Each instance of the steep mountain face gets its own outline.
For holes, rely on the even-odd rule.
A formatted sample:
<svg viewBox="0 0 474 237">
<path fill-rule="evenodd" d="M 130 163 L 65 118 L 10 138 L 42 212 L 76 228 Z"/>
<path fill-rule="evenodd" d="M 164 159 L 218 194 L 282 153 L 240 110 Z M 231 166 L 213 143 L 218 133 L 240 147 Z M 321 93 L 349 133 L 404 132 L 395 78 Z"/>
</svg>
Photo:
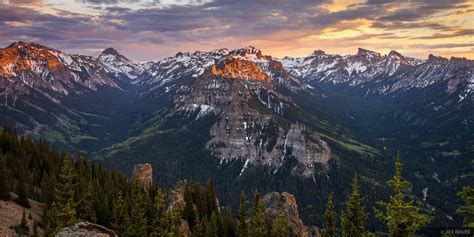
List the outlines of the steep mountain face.
<svg viewBox="0 0 474 237">
<path fill-rule="evenodd" d="M 29 93 L 31 88 L 39 91 L 56 102 L 51 94 L 55 92 L 66 95 L 72 91 L 80 90 L 80 86 L 87 88 L 91 90 L 96 90 L 98 85 L 104 85 L 117 87 L 117 84 L 111 79 L 106 76 L 104 71 L 93 62 L 91 58 L 74 55 L 68 55 L 61 52 L 38 44 L 32 43 L 17 42 L 4 49 L 0 49 L 0 60 L 1 66 L 0 77 L 2 80 L 3 95 L 7 96 L 10 94 L 13 98 L 13 104 L 19 94 Z"/>
<path fill-rule="evenodd" d="M 251 46 L 234 50 L 221 49 L 208 52 L 178 53 L 173 57 L 142 64 L 133 62 L 113 49 L 106 49 L 97 57 L 67 54 L 38 44 L 18 42 L 0 51 L 0 95 L 6 99 L 0 108 L 0 123 L 11 123 L 21 132 L 33 134 L 68 150 L 79 150 L 109 166 L 129 174 L 136 163 L 150 163 L 154 168 L 153 176 L 161 185 L 169 186 L 182 179 L 206 181 L 213 178 L 223 202 L 237 206 L 238 191 L 259 189 L 263 192 L 273 191 L 294 193 L 299 202 L 302 219 L 312 224 L 320 224 L 317 213 L 323 213 L 323 207 L 313 206 L 314 202 L 324 202 L 327 192 L 333 191 L 341 204 L 356 169 L 369 205 L 386 196 L 385 180 L 391 175 L 387 170 L 396 149 L 402 149 L 402 157 L 411 157 L 404 162 L 408 178 L 414 183 L 414 194 L 435 213 L 439 225 L 458 221 L 453 215 L 456 205 L 447 205 L 442 201 L 454 198 L 449 195 L 468 183 L 473 174 L 469 158 L 474 155 L 473 80 L 473 61 L 456 58 L 447 59 L 431 56 L 426 60 L 412 59 L 394 51 L 384 55 L 361 48 L 356 55 L 331 55 L 319 50 L 307 57 L 274 59 Z"/>
<path fill-rule="evenodd" d="M 2 101 L 0 108 L 1 113 L 0 122 L 13 125 L 21 132 L 44 138 L 62 148 L 77 149 L 86 152 L 98 148 L 97 143 L 107 142 L 117 136 L 128 136 L 128 126 L 120 128 L 126 132 L 113 133 L 112 129 L 119 124 L 130 124 L 130 119 L 126 117 L 111 118 L 121 109 L 121 114 L 129 108 L 138 113 L 149 104 L 140 103 L 136 108 L 132 107 L 137 97 L 127 92 L 131 86 L 132 76 L 140 74 L 141 66 L 132 62 L 110 49 L 105 50 L 98 58 L 80 55 L 69 55 L 57 50 L 34 43 L 16 42 L 6 48 L 0 49 L 0 97 Z M 120 108 L 110 105 L 111 100 L 121 104 Z"/>
<path fill-rule="evenodd" d="M 175 95 L 173 100 L 175 113 L 195 114 L 194 120 L 200 119 L 209 114 L 216 116 L 217 120 L 210 128 L 210 138 L 205 147 L 224 162 L 235 159 L 241 159 L 245 160 L 244 170 L 248 164 L 261 164 L 277 169 L 281 167 L 291 148 L 300 165 L 304 170 L 302 174 L 309 176 L 314 173 L 313 168 L 314 163 L 326 164 L 330 158 L 330 150 L 326 143 L 316 134 L 308 132 L 303 125 L 295 124 L 280 124 L 276 121 L 276 117 L 284 116 L 290 106 L 294 106 L 292 101 L 280 92 L 278 87 L 283 87 L 296 93 L 304 88 L 293 78 L 284 71 L 281 63 L 273 60 L 270 56 L 262 56 L 260 51 L 252 47 L 232 51 L 213 64 L 189 86 L 187 90 L 178 91 Z M 258 107 L 264 107 L 265 111 L 258 111 Z"/>
</svg>

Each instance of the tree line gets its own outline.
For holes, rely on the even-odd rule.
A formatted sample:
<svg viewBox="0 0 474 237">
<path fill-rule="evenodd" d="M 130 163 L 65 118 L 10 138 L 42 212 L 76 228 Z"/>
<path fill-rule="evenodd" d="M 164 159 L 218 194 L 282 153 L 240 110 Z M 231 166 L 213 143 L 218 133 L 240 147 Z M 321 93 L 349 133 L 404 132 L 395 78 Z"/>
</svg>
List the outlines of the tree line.
<svg viewBox="0 0 474 237">
<path fill-rule="evenodd" d="M 53 236 L 62 228 L 71 226 L 80 221 L 87 221 L 100 224 L 113 230 L 121 236 L 184 236 L 188 234 L 198 237 L 211 236 L 237 237 L 244 236 L 258 237 L 271 236 L 281 237 L 291 235 L 287 217 L 284 213 L 274 220 L 270 220 L 265 213 L 265 208 L 261 194 L 256 190 L 250 203 L 245 193 L 241 192 L 239 209 L 234 213 L 231 208 L 224 208 L 220 206 L 214 190 L 214 183 L 210 180 L 205 187 L 197 183 L 185 182 L 181 184 L 181 190 L 165 190 L 153 184 L 146 190 L 139 178 L 128 179 L 119 173 L 106 170 L 99 164 L 88 161 L 78 154 L 72 156 L 66 153 L 57 151 L 43 140 L 36 141 L 26 136 L 18 136 L 12 128 L 4 127 L 0 132 L 0 200 L 12 200 L 11 192 L 17 193 L 15 201 L 26 209 L 30 207 L 29 198 L 45 204 L 44 215 L 40 222 L 35 222 L 31 231 L 26 224 L 25 212 L 21 222 L 13 228 L 21 235 L 38 236 L 38 227 L 42 228 L 46 236 Z M 387 202 L 380 201 L 374 211 L 377 218 L 386 224 L 388 233 L 392 236 L 408 236 L 412 235 L 430 221 L 430 217 L 411 200 L 406 196 L 410 183 L 402 179 L 402 165 L 398 156 L 396 162 L 395 176 L 387 182 L 394 192 Z M 322 231 L 323 236 L 363 236 L 370 235 L 365 228 L 367 213 L 363 205 L 363 196 L 360 191 L 357 175 L 352 182 L 352 190 L 347 199 L 346 206 L 340 217 L 340 228 L 335 227 L 338 222 L 332 193 L 328 197 Z M 474 226 L 474 189 L 467 187 L 460 194 L 467 203 L 458 213 L 465 216 L 465 226 Z"/>
</svg>

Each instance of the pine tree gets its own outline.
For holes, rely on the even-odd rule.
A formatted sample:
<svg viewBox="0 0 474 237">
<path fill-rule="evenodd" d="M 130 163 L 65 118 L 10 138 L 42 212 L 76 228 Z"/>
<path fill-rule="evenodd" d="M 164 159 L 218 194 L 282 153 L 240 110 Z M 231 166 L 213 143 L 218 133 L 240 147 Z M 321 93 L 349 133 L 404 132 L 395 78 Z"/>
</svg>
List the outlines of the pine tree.
<svg viewBox="0 0 474 237">
<path fill-rule="evenodd" d="M 266 220 L 265 209 L 263 202 L 258 191 L 254 191 L 254 201 L 252 209 L 252 211 L 250 219 L 250 231 L 249 236 L 254 237 L 260 237 L 267 236 L 268 234 L 268 229 Z"/>
<path fill-rule="evenodd" d="M 248 236 L 247 217 L 246 194 L 242 190 L 240 197 L 240 204 L 238 212 L 238 235 L 242 237 L 247 236 Z"/>
<path fill-rule="evenodd" d="M 15 227 L 15 229 L 18 235 L 23 236 L 28 236 L 29 234 L 29 229 L 28 224 L 26 219 L 25 210 L 23 210 L 23 212 L 20 224 L 19 225 Z"/>
<path fill-rule="evenodd" d="M 125 232 L 127 226 L 128 228 L 129 224 L 129 219 L 128 208 L 125 201 L 121 191 L 119 190 L 116 198 L 114 199 L 113 204 L 113 220 L 112 227 L 119 235 Z"/>
<path fill-rule="evenodd" d="M 126 234 L 128 236 L 147 236 L 147 224 L 148 222 L 146 216 L 145 193 L 144 187 L 143 183 L 139 179 L 135 177 L 132 184 L 131 208 L 130 219 L 130 223 L 127 229 Z"/>
<path fill-rule="evenodd" d="M 94 208 L 94 204 L 96 201 L 96 194 L 92 181 L 89 181 L 86 191 L 84 192 L 83 193 L 79 202 L 78 210 L 79 214 L 79 218 L 83 220 L 95 223 L 97 222 L 96 213 Z"/>
<path fill-rule="evenodd" d="M 218 217 L 215 211 L 211 214 L 211 217 L 207 224 L 208 224 L 206 230 L 206 236 L 209 237 L 218 237 Z"/>
<path fill-rule="evenodd" d="M 226 237 L 233 237 L 237 236 L 236 226 L 236 222 L 233 216 L 231 208 L 227 208 L 225 214 L 223 222 L 224 222 L 224 232 L 223 236 Z"/>
<path fill-rule="evenodd" d="M 179 237 L 183 235 L 180 230 L 181 225 L 182 221 L 182 209 L 180 205 L 178 204 L 174 206 L 169 213 L 169 218 L 170 222 L 169 226 L 168 235 L 172 236 Z"/>
<path fill-rule="evenodd" d="M 32 237 L 39 237 L 38 226 L 38 222 L 35 220 L 33 224 L 33 230 Z"/>
<path fill-rule="evenodd" d="M 54 193 L 53 202 L 48 210 L 47 215 L 48 224 L 47 229 L 48 233 L 54 235 L 61 229 L 65 227 L 74 225 L 76 221 L 76 204 L 74 201 L 75 179 L 75 171 L 73 168 L 72 161 L 64 154 L 62 159 L 63 163 L 60 172 L 56 186 L 54 189 Z"/>
<path fill-rule="evenodd" d="M 31 207 L 28 199 L 28 195 L 27 184 L 25 181 L 26 178 L 24 177 L 20 177 L 19 182 L 17 185 L 16 193 L 18 196 L 16 200 L 15 200 L 18 204 L 22 206 L 22 207 L 29 208 Z"/>
<path fill-rule="evenodd" d="M 8 200 L 11 198 L 10 194 L 10 190 L 8 186 L 7 179 L 7 177 L 5 165 L 4 158 L 0 150 L 0 200 Z"/>
<path fill-rule="evenodd" d="M 158 189 L 155 199 L 153 211 L 154 211 L 152 226 L 152 231 L 151 236 L 156 237 L 165 236 L 167 233 L 167 227 L 169 223 L 170 220 L 168 219 L 167 208 L 166 204 L 165 195 L 162 189 Z"/>
<path fill-rule="evenodd" d="M 289 229 L 286 216 L 283 212 L 279 215 L 278 219 L 276 219 L 272 227 L 271 234 L 272 237 L 288 237 L 289 233 Z"/>
<path fill-rule="evenodd" d="M 430 218 L 427 216 L 421 213 L 421 209 L 414 204 L 414 200 L 405 201 L 408 189 L 411 185 L 410 182 L 402 180 L 402 164 L 400 160 L 400 156 L 398 151 L 395 166 L 395 176 L 386 183 L 394 190 L 395 195 L 390 196 L 390 199 L 388 203 L 380 201 L 377 204 L 382 207 L 382 210 L 374 208 L 376 217 L 387 224 L 389 234 L 394 237 L 400 237 L 411 236 L 415 234 L 417 230 L 418 230 L 426 224 L 430 222 Z"/>
<path fill-rule="evenodd" d="M 357 176 L 355 176 L 353 182 L 352 187 L 352 191 L 346 203 L 346 210 L 342 213 L 341 218 L 341 227 L 343 236 L 352 237 L 360 237 L 365 236 L 365 222 L 367 215 L 361 204 L 361 198 Z"/>
<path fill-rule="evenodd" d="M 336 235 L 336 217 L 337 219 L 336 213 L 334 209 L 333 193 L 329 193 L 328 199 L 325 212 L 324 214 L 325 222 L 323 226 L 323 231 L 322 236 L 325 237 L 335 237 Z"/>
<path fill-rule="evenodd" d="M 466 186 L 467 187 L 463 187 L 463 191 L 459 192 L 458 196 L 462 197 L 466 204 L 466 205 L 458 209 L 457 212 L 460 215 L 464 217 L 463 224 L 466 227 L 470 228 L 474 228 L 474 188 Z"/>
</svg>

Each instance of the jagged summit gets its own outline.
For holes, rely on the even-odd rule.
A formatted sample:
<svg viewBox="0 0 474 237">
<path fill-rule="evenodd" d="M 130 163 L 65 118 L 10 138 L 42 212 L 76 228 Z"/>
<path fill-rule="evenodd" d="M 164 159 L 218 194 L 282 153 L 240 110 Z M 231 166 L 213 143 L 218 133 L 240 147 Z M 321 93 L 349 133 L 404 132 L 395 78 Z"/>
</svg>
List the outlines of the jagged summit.
<svg viewBox="0 0 474 237">
<path fill-rule="evenodd" d="M 361 48 L 358 48 L 358 50 L 357 55 L 359 56 L 376 57 L 381 57 L 381 54 L 377 52 Z"/>
<path fill-rule="evenodd" d="M 325 51 L 319 49 L 317 50 L 316 50 L 309 56 L 314 55 L 314 56 L 325 55 L 326 54 Z"/>
<path fill-rule="evenodd" d="M 104 50 L 103 50 L 101 54 L 102 55 L 113 55 L 117 56 L 121 54 L 114 48 L 108 48 Z"/>
<path fill-rule="evenodd" d="M 446 58 L 440 56 L 436 56 L 432 54 L 429 54 L 428 58 L 427 63 L 438 64 L 444 64 L 448 62 L 449 60 Z"/>
</svg>

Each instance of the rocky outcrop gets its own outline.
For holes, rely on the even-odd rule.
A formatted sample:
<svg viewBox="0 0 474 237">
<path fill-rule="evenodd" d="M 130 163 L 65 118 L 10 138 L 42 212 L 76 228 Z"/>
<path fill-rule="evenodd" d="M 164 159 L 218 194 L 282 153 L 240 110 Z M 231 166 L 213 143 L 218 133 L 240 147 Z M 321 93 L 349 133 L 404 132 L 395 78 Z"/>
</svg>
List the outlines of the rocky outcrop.
<svg viewBox="0 0 474 237">
<path fill-rule="evenodd" d="M 36 201 L 30 199 L 29 202 L 31 206 L 28 210 L 13 201 L 17 196 L 13 193 L 11 201 L 0 200 L 0 236 L 10 237 L 11 236 L 17 236 L 14 230 L 9 227 L 14 226 L 20 224 L 23 212 L 29 217 L 31 213 L 31 219 L 27 217 L 27 224 L 30 230 L 33 230 L 33 226 L 35 221 L 40 223 L 43 216 L 44 212 L 45 205 Z M 41 237 L 43 234 L 43 229 L 39 226 L 38 231 Z"/>
<path fill-rule="evenodd" d="M 118 235 L 112 230 L 100 225 L 92 223 L 86 222 L 80 222 L 75 225 L 71 227 L 67 227 L 60 230 L 56 237 L 118 237 Z"/>
<path fill-rule="evenodd" d="M 275 192 L 266 194 L 263 198 L 264 204 L 266 209 L 266 213 L 267 217 L 271 220 L 276 220 L 281 213 L 285 213 L 290 231 L 290 236 L 305 237 L 313 236 L 304 225 L 303 221 L 300 219 L 298 209 L 297 203 L 295 198 L 292 194 L 285 192 L 281 193 Z M 311 232 L 317 233 L 313 231 Z"/>
<path fill-rule="evenodd" d="M 147 190 L 148 190 L 151 185 L 153 181 L 153 172 L 151 164 L 147 163 L 143 164 L 138 164 L 134 166 L 133 175 L 133 177 L 138 177 L 144 185 L 146 191 Z"/>
</svg>

